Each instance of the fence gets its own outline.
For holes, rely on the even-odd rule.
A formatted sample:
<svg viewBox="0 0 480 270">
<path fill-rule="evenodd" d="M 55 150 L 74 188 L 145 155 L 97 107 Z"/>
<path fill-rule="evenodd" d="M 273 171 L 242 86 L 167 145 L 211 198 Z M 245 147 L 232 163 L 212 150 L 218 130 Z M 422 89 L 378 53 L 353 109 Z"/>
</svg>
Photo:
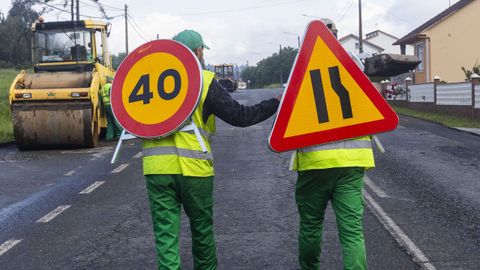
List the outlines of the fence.
<svg viewBox="0 0 480 270">
<path fill-rule="evenodd" d="M 468 117 L 480 120 L 480 85 L 477 79 L 470 82 L 453 83 L 447 84 L 440 84 L 437 79 L 436 82 L 423 84 L 410 85 L 406 82 L 404 86 L 398 86 L 394 87 L 385 83 L 381 85 L 384 96 L 390 103 L 404 107 L 409 107 L 425 111 L 442 112 L 464 117 Z"/>
</svg>

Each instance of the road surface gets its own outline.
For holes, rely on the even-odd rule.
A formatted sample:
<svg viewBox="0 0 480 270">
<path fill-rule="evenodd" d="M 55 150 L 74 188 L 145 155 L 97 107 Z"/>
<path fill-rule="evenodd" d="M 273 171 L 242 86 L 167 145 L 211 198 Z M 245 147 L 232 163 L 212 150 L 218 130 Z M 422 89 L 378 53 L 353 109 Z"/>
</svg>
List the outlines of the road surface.
<svg viewBox="0 0 480 270">
<path fill-rule="evenodd" d="M 21 152 L 14 146 L 0 147 L 0 269 L 156 269 L 155 250 L 150 216 L 141 164 L 141 144 L 137 139 L 126 142 L 116 165 L 109 164 L 115 143 L 102 143 L 95 149 L 28 151 Z M 377 168 L 367 171 L 364 194 L 366 207 L 364 223 L 369 269 L 479 269 L 480 258 L 480 137 L 475 135 L 412 118 L 402 116 L 399 127 L 395 131 L 378 136 L 387 151 L 384 155 L 376 151 Z M 267 140 L 274 117 L 250 128 L 236 128 L 217 120 L 217 133 L 214 139 L 213 150 L 216 171 L 214 212 L 218 259 L 218 269 L 297 269 L 297 240 L 298 218 L 294 199 L 295 173 L 288 170 L 290 153 L 275 154 L 268 149 Z M 329 206 L 325 223 L 322 259 L 322 269 L 341 269 L 341 253 L 333 212 Z M 238 90 L 231 95 L 243 104 L 252 104 L 280 94 L 280 90 Z M 181 233 L 181 257 L 184 269 L 192 269 L 191 244 L 188 221 L 183 214 Z"/>
</svg>

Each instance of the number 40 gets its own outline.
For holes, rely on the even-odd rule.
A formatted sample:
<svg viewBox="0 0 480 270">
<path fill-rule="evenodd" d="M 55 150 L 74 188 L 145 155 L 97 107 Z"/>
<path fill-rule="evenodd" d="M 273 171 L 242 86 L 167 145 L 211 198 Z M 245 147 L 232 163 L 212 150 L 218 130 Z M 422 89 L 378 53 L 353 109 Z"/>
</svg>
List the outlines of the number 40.
<svg viewBox="0 0 480 270">
<path fill-rule="evenodd" d="M 161 98 L 165 100 L 171 100 L 175 98 L 179 94 L 181 87 L 181 77 L 178 71 L 172 69 L 168 69 L 160 74 L 157 82 L 157 87 L 158 93 Z M 153 98 L 153 92 L 150 91 L 150 74 L 146 74 L 141 76 L 139 80 L 133 90 L 129 96 L 129 103 L 143 101 L 143 104 L 149 104 L 151 99 Z M 174 86 L 173 91 L 167 93 L 165 90 L 164 84 L 167 77 L 172 76 L 174 80 Z M 143 93 L 140 92 L 143 87 Z"/>
</svg>

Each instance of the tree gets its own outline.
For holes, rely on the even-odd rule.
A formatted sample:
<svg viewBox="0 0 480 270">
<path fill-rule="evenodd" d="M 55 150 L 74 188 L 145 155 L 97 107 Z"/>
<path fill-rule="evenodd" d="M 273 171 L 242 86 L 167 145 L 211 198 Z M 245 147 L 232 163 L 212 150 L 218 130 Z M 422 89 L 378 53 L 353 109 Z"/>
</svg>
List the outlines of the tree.
<svg viewBox="0 0 480 270">
<path fill-rule="evenodd" d="M 258 62 L 256 67 L 248 67 L 243 71 L 241 76 L 244 81 L 249 80 L 251 81 L 251 86 L 258 87 L 262 87 L 273 84 L 282 84 L 286 82 L 290 73 L 294 61 L 297 53 L 297 49 L 287 47 L 282 49 L 277 53 L 275 53 L 268 57 Z"/>
<path fill-rule="evenodd" d="M 31 58 L 31 35 L 30 28 L 32 23 L 38 18 L 41 13 L 34 10 L 33 6 L 37 4 L 50 1 L 48 0 L 43 1 L 35 0 L 13 0 L 11 9 L 9 10 L 6 19 L 2 13 L 0 20 L 0 44 L 3 44 L 0 48 L 0 63 L 4 66 L 25 66 L 30 64 Z"/>
<path fill-rule="evenodd" d="M 117 55 L 112 55 L 112 67 L 116 70 L 122 62 L 126 56 L 127 55 L 123 52 L 122 52 Z"/>
<path fill-rule="evenodd" d="M 471 70 L 467 70 L 466 68 L 462 66 L 461 68 L 465 75 L 465 81 L 470 81 L 471 77 L 472 74 L 474 73 L 480 75 L 480 65 L 477 60 L 473 66 Z"/>
</svg>

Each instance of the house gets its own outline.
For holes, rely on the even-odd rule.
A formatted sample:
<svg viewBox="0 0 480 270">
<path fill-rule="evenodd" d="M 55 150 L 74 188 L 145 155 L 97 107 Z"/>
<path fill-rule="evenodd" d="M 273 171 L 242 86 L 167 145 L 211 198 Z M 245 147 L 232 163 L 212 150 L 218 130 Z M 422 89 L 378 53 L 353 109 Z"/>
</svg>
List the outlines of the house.
<svg viewBox="0 0 480 270">
<path fill-rule="evenodd" d="M 384 48 L 383 54 L 384 53 L 400 54 L 401 52 L 399 47 L 395 45 L 393 45 L 399 38 L 392 35 L 381 30 L 376 30 L 374 31 L 366 34 L 366 36 L 364 40 L 377 45 L 383 48 Z M 406 49 L 406 54 L 411 55 L 413 55 L 413 46 L 407 44 Z"/>
<path fill-rule="evenodd" d="M 359 37 L 353 34 L 350 34 L 346 36 L 339 39 L 340 44 L 344 47 L 345 50 L 353 53 L 354 54 L 359 55 Z M 363 52 L 368 55 L 381 53 L 385 50 L 381 47 L 366 40 L 363 40 Z"/>
<path fill-rule="evenodd" d="M 423 61 L 417 68 L 415 72 L 415 83 L 432 82 L 434 77 L 438 75 L 443 80 L 449 82 L 455 82 L 464 81 L 465 77 L 461 67 L 471 69 L 473 65 L 480 63 L 480 52 L 479 48 L 480 40 L 480 36 L 478 33 L 478 19 L 480 12 L 480 0 L 461 0 L 456 3 L 412 31 L 394 43 L 394 45 L 400 45 L 402 52 L 404 52 L 407 45 L 414 45 L 414 53 L 419 59 Z"/>
</svg>

